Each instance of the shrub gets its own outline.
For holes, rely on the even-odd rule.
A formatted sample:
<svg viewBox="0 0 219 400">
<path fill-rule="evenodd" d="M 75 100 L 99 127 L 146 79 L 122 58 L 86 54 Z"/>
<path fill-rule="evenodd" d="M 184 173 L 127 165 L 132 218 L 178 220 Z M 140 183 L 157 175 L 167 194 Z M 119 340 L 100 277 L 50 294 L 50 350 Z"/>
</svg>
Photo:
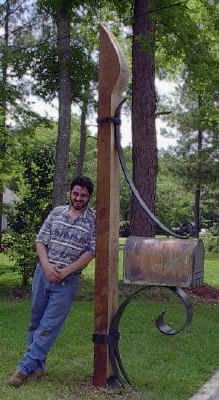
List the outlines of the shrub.
<svg viewBox="0 0 219 400">
<path fill-rule="evenodd" d="M 32 276 L 34 271 L 37 259 L 34 243 L 35 241 L 35 232 L 25 231 L 24 233 L 20 234 L 13 231 L 11 238 L 11 244 L 6 247 L 5 251 L 9 256 L 15 263 L 13 270 L 17 272 L 21 275 L 22 279 L 22 286 L 27 288 L 29 280 Z"/>
<path fill-rule="evenodd" d="M 204 242 L 205 247 L 206 251 L 213 253 L 219 253 L 219 236 L 215 236 L 211 234 L 209 234 L 204 236 L 203 235 L 202 239 Z"/>
<path fill-rule="evenodd" d="M 35 268 L 36 262 L 35 242 L 36 234 L 43 221 L 51 208 L 51 198 L 52 182 L 54 167 L 54 148 L 49 144 L 39 144 L 33 148 L 25 149 L 23 156 L 23 172 L 24 186 L 22 194 L 19 196 L 21 200 L 17 202 L 14 210 L 8 217 L 10 229 L 10 235 L 8 235 L 8 251 L 9 257 L 15 261 L 15 265 L 14 270 L 21 274 L 22 278 L 22 285 L 27 286 Z"/>
</svg>

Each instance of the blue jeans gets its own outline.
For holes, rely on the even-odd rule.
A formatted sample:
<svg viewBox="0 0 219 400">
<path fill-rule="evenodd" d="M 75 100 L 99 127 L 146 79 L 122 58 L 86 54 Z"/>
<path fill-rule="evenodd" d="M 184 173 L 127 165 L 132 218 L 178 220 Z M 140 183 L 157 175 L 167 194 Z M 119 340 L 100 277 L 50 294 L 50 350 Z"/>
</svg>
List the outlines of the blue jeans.
<svg viewBox="0 0 219 400">
<path fill-rule="evenodd" d="M 62 283 L 51 283 L 48 281 L 39 264 L 38 264 L 35 271 L 32 284 L 32 296 L 31 323 L 28 332 L 28 347 L 26 352 L 20 362 L 17 368 L 19 371 L 26 375 L 30 375 L 32 371 L 37 370 L 44 372 L 45 364 L 46 357 L 51 347 L 59 333 L 69 312 L 79 284 L 80 274 L 67 276 Z"/>
</svg>

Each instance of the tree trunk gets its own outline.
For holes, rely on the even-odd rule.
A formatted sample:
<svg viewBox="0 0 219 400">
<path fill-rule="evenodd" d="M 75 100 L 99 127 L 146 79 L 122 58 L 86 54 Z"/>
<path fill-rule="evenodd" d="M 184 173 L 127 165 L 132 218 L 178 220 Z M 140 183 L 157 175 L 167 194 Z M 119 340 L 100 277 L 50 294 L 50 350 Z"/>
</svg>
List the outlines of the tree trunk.
<svg viewBox="0 0 219 400">
<path fill-rule="evenodd" d="M 5 5 L 6 11 L 5 15 L 4 36 L 4 48 L 2 60 L 2 89 L 0 107 L 1 105 L 1 122 L 0 120 L 1 146 L 0 144 L 1 157 L 5 157 L 6 145 L 6 127 L 7 105 L 7 95 L 8 61 L 8 56 L 9 34 L 9 25 L 10 5 L 10 1 L 6 0 Z M 3 190 L 4 192 L 3 182 L 0 182 L 0 250 L 2 247 L 2 234 L 3 212 Z"/>
<path fill-rule="evenodd" d="M 203 133 L 202 129 L 198 129 L 198 144 L 197 148 L 198 154 L 198 178 L 195 191 L 194 211 L 194 217 L 195 229 L 194 236 L 198 238 L 199 237 L 200 227 L 200 207 L 201 187 L 202 166 L 201 154 L 203 139 Z M 199 107 L 201 107 L 201 101 L 199 98 Z"/>
<path fill-rule="evenodd" d="M 156 183 L 157 159 L 157 148 L 156 139 L 155 116 L 156 103 L 155 86 L 154 46 L 155 34 L 155 25 L 151 18 L 149 11 L 151 1 L 147 0 L 134 0 L 134 7 L 133 38 L 132 52 L 133 60 L 133 87 L 132 110 L 132 133 L 133 149 L 132 153 L 133 167 L 133 180 L 139 192 L 152 212 L 154 211 L 155 205 Z M 141 236 L 154 236 L 154 228 L 145 213 L 137 202 L 133 197 L 131 208 L 131 234 Z"/>
<path fill-rule="evenodd" d="M 200 227 L 200 201 L 201 189 L 200 184 L 198 184 L 196 185 L 195 194 L 194 213 L 194 217 L 195 227 L 194 236 L 198 238 L 199 237 Z"/>
<path fill-rule="evenodd" d="M 86 125 L 87 107 L 87 103 L 88 102 L 84 101 L 82 106 L 80 124 L 80 147 L 78 160 L 77 167 L 77 172 L 76 170 L 77 175 L 82 175 L 83 171 L 83 167 L 85 155 L 86 147 Z"/>
<path fill-rule="evenodd" d="M 59 205 L 64 204 L 66 200 L 68 163 L 69 157 L 69 148 L 71 129 L 71 104 L 72 100 L 71 85 L 70 62 L 70 15 L 69 6 L 64 5 L 57 10 L 56 18 L 57 30 L 57 42 L 59 65 L 58 90 L 59 108 L 58 133 L 56 145 L 56 164 L 53 185 L 53 192 L 52 199 L 53 207 Z"/>
</svg>

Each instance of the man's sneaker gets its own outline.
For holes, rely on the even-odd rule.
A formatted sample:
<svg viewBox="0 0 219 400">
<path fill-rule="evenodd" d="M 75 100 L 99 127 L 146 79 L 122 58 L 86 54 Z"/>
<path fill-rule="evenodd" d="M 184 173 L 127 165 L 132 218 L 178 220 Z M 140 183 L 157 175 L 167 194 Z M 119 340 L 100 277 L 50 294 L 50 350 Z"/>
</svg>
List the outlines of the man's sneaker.
<svg viewBox="0 0 219 400">
<path fill-rule="evenodd" d="M 9 381 L 9 385 L 14 387 L 18 387 L 25 383 L 27 379 L 27 375 L 24 374 L 19 371 L 16 371 L 11 377 Z"/>
</svg>

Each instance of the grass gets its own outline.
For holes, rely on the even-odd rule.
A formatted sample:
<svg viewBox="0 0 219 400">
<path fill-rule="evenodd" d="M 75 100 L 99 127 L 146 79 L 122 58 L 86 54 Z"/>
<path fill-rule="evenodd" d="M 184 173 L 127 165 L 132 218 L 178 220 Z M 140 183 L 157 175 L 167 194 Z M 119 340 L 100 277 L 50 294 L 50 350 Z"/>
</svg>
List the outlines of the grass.
<svg viewBox="0 0 219 400">
<path fill-rule="evenodd" d="M 179 335 L 168 337 L 159 333 L 155 327 L 154 320 L 163 309 L 167 310 L 166 321 L 175 327 L 181 322 L 184 316 L 182 308 L 174 297 L 168 294 L 166 289 L 151 290 L 138 296 L 127 308 L 122 319 L 120 327 L 121 336 L 120 349 L 124 365 L 130 378 L 134 384 L 131 388 L 113 390 L 99 389 L 94 388 L 91 383 L 93 364 L 93 345 L 91 339 L 93 331 L 93 275 L 94 267 L 91 263 L 84 273 L 81 288 L 63 330 L 48 356 L 47 369 L 47 375 L 40 382 L 30 382 L 17 390 L 10 388 L 7 382 L 25 348 L 27 326 L 29 321 L 30 299 L 26 296 L 20 300 L 16 299 L 13 294 L 13 289 L 18 283 L 18 275 L 10 273 L 0 275 L 0 326 L 1 334 L 0 351 L 1 355 L 0 372 L 0 398 L 6 400 L 30 400 L 74 400 L 78 399 L 87 400 L 115 398 L 113 399 L 172 400 L 187 400 L 213 373 L 219 366 L 218 330 L 219 310 L 219 304 L 203 304 L 193 299 L 194 317 L 191 325 L 187 331 Z M 209 284 L 219 287 L 219 264 L 217 255 L 207 255 L 205 267 L 205 281 Z M 5 255 L 0 255 L 0 265 L 6 270 L 10 268 L 10 263 Z M 122 290 L 121 297 L 125 296 L 126 291 Z"/>
<path fill-rule="evenodd" d="M 214 254 L 208 253 L 206 257 L 205 263 L 205 267 L 204 278 L 205 282 L 212 286 L 219 287 L 219 254 Z"/>
</svg>

